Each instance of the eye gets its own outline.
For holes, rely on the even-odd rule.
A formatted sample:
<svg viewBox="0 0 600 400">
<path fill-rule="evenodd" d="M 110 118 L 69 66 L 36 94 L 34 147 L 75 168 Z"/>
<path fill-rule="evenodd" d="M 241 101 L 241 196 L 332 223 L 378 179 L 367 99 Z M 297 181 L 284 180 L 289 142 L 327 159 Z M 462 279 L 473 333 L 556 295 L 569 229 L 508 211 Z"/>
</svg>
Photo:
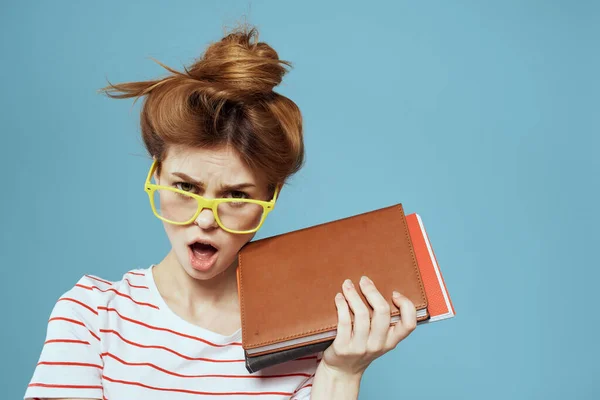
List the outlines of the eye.
<svg viewBox="0 0 600 400">
<path fill-rule="evenodd" d="M 196 187 L 194 184 L 187 182 L 178 182 L 174 183 L 174 185 L 176 188 L 187 192 L 195 192 L 197 188 Z"/>
<path fill-rule="evenodd" d="M 239 199 L 247 199 L 251 197 L 246 193 L 242 191 L 232 191 L 230 192 L 229 193 L 229 197 Z"/>
</svg>

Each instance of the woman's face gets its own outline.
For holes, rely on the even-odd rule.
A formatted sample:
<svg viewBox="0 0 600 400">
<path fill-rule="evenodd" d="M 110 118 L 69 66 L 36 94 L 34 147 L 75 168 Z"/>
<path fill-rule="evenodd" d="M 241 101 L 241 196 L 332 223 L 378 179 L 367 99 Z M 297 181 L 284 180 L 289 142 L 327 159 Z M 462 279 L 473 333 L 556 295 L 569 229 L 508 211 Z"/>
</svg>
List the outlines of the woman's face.
<svg viewBox="0 0 600 400">
<path fill-rule="evenodd" d="M 155 180 L 159 185 L 174 187 L 197 194 L 209 199 L 226 197 L 241 198 L 250 198 L 260 200 L 270 200 L 268 186 L 264 177 L 258 175 L 244 164 L 237 152 L 229 147 L 214 149 L 200 149 L 185 147 L 171 147 L 161 165 L 160 177 L 155 174 Z M 166 232 L 172 246 L 172 250 L 180 264 L 189 276 L 196 279 L 205 280 L 210 279 L 226 270 L 236 259 L 238 253 L 242 246 L 252 239 L 255 234 L 233 234 L 222 229 L 216 222 L 212 210 L 204 208 L 194 223 L 187 225 L 164 224 Z"/>
</svg>

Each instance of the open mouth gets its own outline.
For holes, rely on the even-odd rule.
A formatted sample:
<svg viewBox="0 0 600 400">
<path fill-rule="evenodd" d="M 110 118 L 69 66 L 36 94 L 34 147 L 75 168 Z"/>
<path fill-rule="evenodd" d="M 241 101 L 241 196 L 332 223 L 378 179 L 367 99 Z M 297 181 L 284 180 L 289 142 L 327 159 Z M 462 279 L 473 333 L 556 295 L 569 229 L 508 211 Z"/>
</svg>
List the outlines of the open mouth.
<svg viewBox="0 0 600 400">
<path fill-rule="evenodd" d="M 210 268 L 214 263 L 216 259 L 216 255 L 218 251 L 214 246 L 204 243 L 196 242 L 189 245 L 191 262 L 192 266 L 196 269 L 202 270 L 206 270 Z"/>
</svg>

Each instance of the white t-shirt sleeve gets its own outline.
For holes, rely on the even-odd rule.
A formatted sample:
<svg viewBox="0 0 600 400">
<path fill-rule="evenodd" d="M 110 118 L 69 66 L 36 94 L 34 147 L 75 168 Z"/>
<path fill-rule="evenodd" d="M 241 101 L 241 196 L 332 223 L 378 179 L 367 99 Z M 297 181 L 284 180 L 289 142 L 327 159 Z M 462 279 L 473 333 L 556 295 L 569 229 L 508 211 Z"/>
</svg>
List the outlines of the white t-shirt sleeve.
<svg viewBox="0 0 600 400">
<path fill-rule="evenodd" d="M 291 400 L 309 400 L 311 396 L 311 391 L 314 378 L 315 374 L 312 375 L 302 382 L 296 389 L 290 399 Z M 316 356 L 317 356 L 317 365 L 321 360 L 323 356 L 323 352 L 319 352 Z"/>
<path fill-rule="evenodd" d="M 314 379 L 314 375 L 312 375 L 312 376 L 308 378 L 299 386 L 291 397 L 290 400 L 309 400 L 311 395 L 311 391 L 313 379 Z"/>
<path fill-rule="evenodd" d="M 25 394 L 25 399 L 62 398 L 78 398 L 103 399 L 102 378 L 103 362 L 101 356 L 97 319 L 98 319 L 99 292 L 85 288 L 90 286 L 89 279 L 84 277 L 70 290 L 60 297 L 53 309 L 48 323 L 46 339 L 39 360 Z"/>
</svg>

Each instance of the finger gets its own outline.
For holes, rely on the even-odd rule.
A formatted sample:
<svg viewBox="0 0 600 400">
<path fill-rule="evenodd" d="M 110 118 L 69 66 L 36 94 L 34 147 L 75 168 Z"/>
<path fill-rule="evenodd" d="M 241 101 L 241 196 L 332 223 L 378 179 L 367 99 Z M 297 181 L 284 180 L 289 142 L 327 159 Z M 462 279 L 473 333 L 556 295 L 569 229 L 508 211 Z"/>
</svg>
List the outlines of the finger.
<svg viewBox="0 0 600 400">
<path fill-rule="evenodd" d="M 340 292 L 335 297 L 335 302 L 337 310 L 338 317 L 337 332 L 335 340 L 336 344 L 344 346 L 350 342 L 352 333 L 352 325 L 349 307 L 344 297 Z"/>
<path fill-rule="evenodd" d="M 390 330 L 386 347 L 393 348 L 401 341 L 407 337 L 416 327 L 416 310 L 414 304 L 406 297 L 396 292 L 395 291 L 392 299 L 400 311 L 400 319 L 391 330 Z"/>
<path fill-rule="evenodd" d="M 361 289 L 366 298 L 373 309 L 373 314 L 370 323 L 370 329 L 367 347 L 370 351 L 381 351 L 385 346 L 389 328 L 390 326 L 390 307 L 387 301 L 381 294 L 372 281 L 367 277 L 362 277 L 360 283 Z"/>
<path fill-rule="evenodd" d="M 354 324 L 353 328 L 352 341 L 354 341 L 358 344 L 366 345 L 368 339 L 370 327 L 370 319 L 369 310 L 359 295 L 351 280 L 348 279 L 344 282 L 343 287 L 344 295 L 354 315 Z"/>
</svg>

